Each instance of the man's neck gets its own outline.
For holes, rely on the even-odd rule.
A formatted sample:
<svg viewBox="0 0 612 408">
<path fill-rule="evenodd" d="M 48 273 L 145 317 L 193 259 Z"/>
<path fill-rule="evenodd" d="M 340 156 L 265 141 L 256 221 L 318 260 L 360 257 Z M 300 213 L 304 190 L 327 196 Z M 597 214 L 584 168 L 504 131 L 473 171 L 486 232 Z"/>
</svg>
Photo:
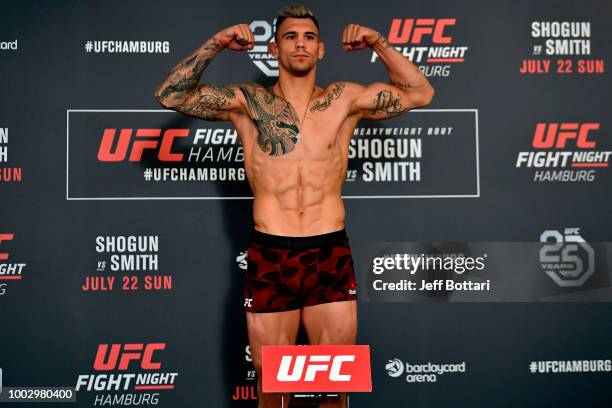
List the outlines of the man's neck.
<svg viewBox="0 0 612 408">
<path fill-rule="evenodd" d="M 314 69 L 306 75 L 298 77 L 290 74 L 281 72 L 276 86 L 279 90 L 280 94 L 285 96 L 286 99 L 300 101 L 308 100 L 312 95 L 315 85 L 316 73 Z"/>
</svg>

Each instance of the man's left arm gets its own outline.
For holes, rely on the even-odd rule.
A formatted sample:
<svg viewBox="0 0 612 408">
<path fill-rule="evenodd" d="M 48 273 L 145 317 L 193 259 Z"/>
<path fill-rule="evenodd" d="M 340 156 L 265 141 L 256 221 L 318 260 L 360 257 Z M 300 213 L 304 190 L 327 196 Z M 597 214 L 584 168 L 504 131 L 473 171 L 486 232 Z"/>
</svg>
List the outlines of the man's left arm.
<svg viewBox="0 0 612 408">
<path fill-rule="evenodd" d="M 433 97 L 435 91 L 425 76 L 410 60 L 394 49 L 380 33 L 372 29 L 354 24 L 349 24 L 343 31 L 342 40 L 344 51 L 353 51 L 369 47 L 376 52 L 388 71 L 390 83 L 373 83 L 365 87 L 357 85 L 353 86 L 353 100 L 351 108 L 352 113 L 361 113 L 363 119 L 374 120 L 380 120 L 390 118 L 412 109 L 428 105 Z"/>
</svg>

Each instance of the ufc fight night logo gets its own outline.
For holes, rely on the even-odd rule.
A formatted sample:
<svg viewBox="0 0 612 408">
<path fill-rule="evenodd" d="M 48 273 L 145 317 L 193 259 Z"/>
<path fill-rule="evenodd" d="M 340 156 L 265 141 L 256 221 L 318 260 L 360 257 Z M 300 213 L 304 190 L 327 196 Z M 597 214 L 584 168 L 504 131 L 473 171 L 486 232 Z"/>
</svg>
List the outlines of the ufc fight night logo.
<svg viewBox="0 0 612 408">
<path fill-rule="evenodd" d="M 262 346 L 262 386 L 264 392 L 371 392 L 372 388 L 371 379 L 369 346 L 357 345 L 325 346 Z"/>
<path fill-rule="evenodd" d="M 452 37 L 443 33 L 448 26 L 454 26 L 456 23 L 456 19 L 438 19 L 420 18 L 418 19 L 393 19 L 390 30 L 388 41 L 393 44 L 421 44 L 424 37 L 431 37 L 431 42 L 435 44 L 450 44 L 452 41 Z"/>
<path fill-rule="evenodd" d="M 147 344 L 137 343 L 132 344 L 112 344 L 109 353 L 109 348 L 107 344 L 100 344 L 96 356 L 94 363 L 94 369 L 98 371 L 108 371 L 117 370 L 124 371 L 128 369 L 132 361 L 138 362 L 140 366 L 143 370 L 156 370 L 161 368 L 161 362 L 153 362 L 153 356 L 156 351 L 166 349 L 166 343 L 151 343 Z"/>
<path fill-rule="evenodd" d="M 166 348 L 166 343 L 127 343 L 125 344 L 99 344 L 93 365 L 94 374 L 82 374 L 78 376 L 76 391 L 83 389 L 89 391 L 105 392 L 120 391 L 159 390 L 169 390 L 174 389 L 174 385 L 178 372 L 161 372 L 162 364 L 160 360 L 160 355 Z M 102 401 L 107 396 L 99 396 Z"/>
<path fill-rule="evenodd" d="M 532 151 L 519 152 L 516 161 L 516 167 L 532 168 L 546 170 L 536 170 L 533 181 L 559 181 L 563 182 L 588 181 L 594 181 L 596 173 L 594 169 L 608 167 L 611 151 L 597 150 L 597 140 L 600 132 L 600 123 L 596 122 L 572 123 L 536 123 L 532 141 Z"/>
<path fill-rule="evenodd" d="M 244 151 L 238 139 L 237 131 L 228 124 L 209 124 L 204 127 L 194 121 L 184 120 L 179 113 L 168 110 L 124 110 L 68 109 L 67 114 L 67 150 L 66 199 L 166 199 L 172 197 L 183 199 L 198 198 L 220 198 L 233 197 L 248 198 L 251 193 L 244 168 Z M 217 181 L 227 185 L 220 196 Z"/>
<path fill-rule="evenodd" d="M 456 46 L 452 34 L 456 28 L 457 19 L 453 18 L 393 18 L 387 36 L 388 42 L 406 57 L 416 64 L 426 77 L 436 76 L 445 77 L 450 76 L 451 63 L 464 63 L 469 46 Z M 379 57 L 376 53 L 372 52 L 370 63 L 375 63 Z M 418 65 L 420 64 L 437 64 L 435 65 Z"/>
<path fill-rule="evenodd" d="M 14 240 L 15 234 L 13 233 L 0 233 L 0 297 L 6 294 L 8 289 L 8 285 L 7 281 L 21 280 L 23 277 L 24 268 L 26 267 L 26 263 L 22 263 L 8 262 L 11 254 L 8 250 L 11 246 L 10 242 Z"/>
<path fill-rule="evenodd" d="M 179 162 L 183 160 L 183 154 L 177 153 L 172 153 L 171 149 L 175 138 L 180 137 L 187 137 L 189 134 L 189 129 L 165 129 L 160 143 L 159 139 L 162 134 L 162 129 L 137 129 L 133 138 L 133 129 L 121 129 L 118 140 L 115 144 L 117 129 L 109 128 L 104 130 L 97 157 L 99 161 L 106 162 L 116 162 L 125 160 L 129 149 L 129 161 L 133 162 L 137 162 L 141 161 L 144 149 L 149 149 L 157 151 L 157 156 L 160 161 L 175 162 Z M 114 152 L 112 149 L 115 143 Z"/>
<path fill-rule="evenodd" d="M 592 276 L 595 270 L 595 254 L 593 249 L 581 236 L 578 228 L 565 228 L 563 232 L 555 230 L 548 230 L 543 232 L 540 237 L 540 242 L 547 243 L 540 250 L 539 255 L 541 266 L 545 273 L 558 285 L 562 287 L 580 287 Z"/>
</svg>

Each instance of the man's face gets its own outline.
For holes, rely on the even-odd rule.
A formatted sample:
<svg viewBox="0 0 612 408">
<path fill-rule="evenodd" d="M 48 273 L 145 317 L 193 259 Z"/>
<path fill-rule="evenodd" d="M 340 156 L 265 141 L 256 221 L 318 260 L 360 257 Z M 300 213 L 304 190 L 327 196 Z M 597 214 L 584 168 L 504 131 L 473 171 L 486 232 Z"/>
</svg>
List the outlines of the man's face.
<svg viewBox="0 0 612 408">
<path fill-rule="evenodd" d="M 277 58 L 281 66 L 295 76 L 304 76 L 314 68 L 318 59 L 322 59 L 324 54 L 324 47 L 322 42 L 320 42 L 317 28 L 313 21 L 309 18 L 287 18 L 281 23 L 276 34 L 276 42 L 270 44 L 269 50 L 272 55 Z"/>
</svg>

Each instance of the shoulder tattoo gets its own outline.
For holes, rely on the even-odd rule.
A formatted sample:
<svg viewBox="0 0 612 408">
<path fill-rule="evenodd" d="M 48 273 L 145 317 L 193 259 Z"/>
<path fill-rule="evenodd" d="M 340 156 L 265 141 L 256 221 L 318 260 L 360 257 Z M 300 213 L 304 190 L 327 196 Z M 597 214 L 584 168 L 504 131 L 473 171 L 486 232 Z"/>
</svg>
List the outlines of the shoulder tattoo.
<svg viewBox="0 0 612 408">
<path fill-rule="evenodd" d="M 291 152 L 298 141 L 299 123 L 297 116 L 290 105 L 284 100 L 274 95 L 262 87 L 252 86 L 246 85 L 239 88 L 246 100 L 251 115 L 259 131 L 257 142 L 260 149 L 271 156 L 280 156 Z"/>
<path fill-rule="evenodd" d="M 334 84 L 333 88 L 326 94 L 322 101 L 317 99 L 311 108 L 310 107 L 310 112 L 313 113 L 318 110 L 319 111 L 323 111 L 330 107 L 333 101 L 339 98 L 345 87 L 345 83 L 339 82 Z"/>
</svg>

